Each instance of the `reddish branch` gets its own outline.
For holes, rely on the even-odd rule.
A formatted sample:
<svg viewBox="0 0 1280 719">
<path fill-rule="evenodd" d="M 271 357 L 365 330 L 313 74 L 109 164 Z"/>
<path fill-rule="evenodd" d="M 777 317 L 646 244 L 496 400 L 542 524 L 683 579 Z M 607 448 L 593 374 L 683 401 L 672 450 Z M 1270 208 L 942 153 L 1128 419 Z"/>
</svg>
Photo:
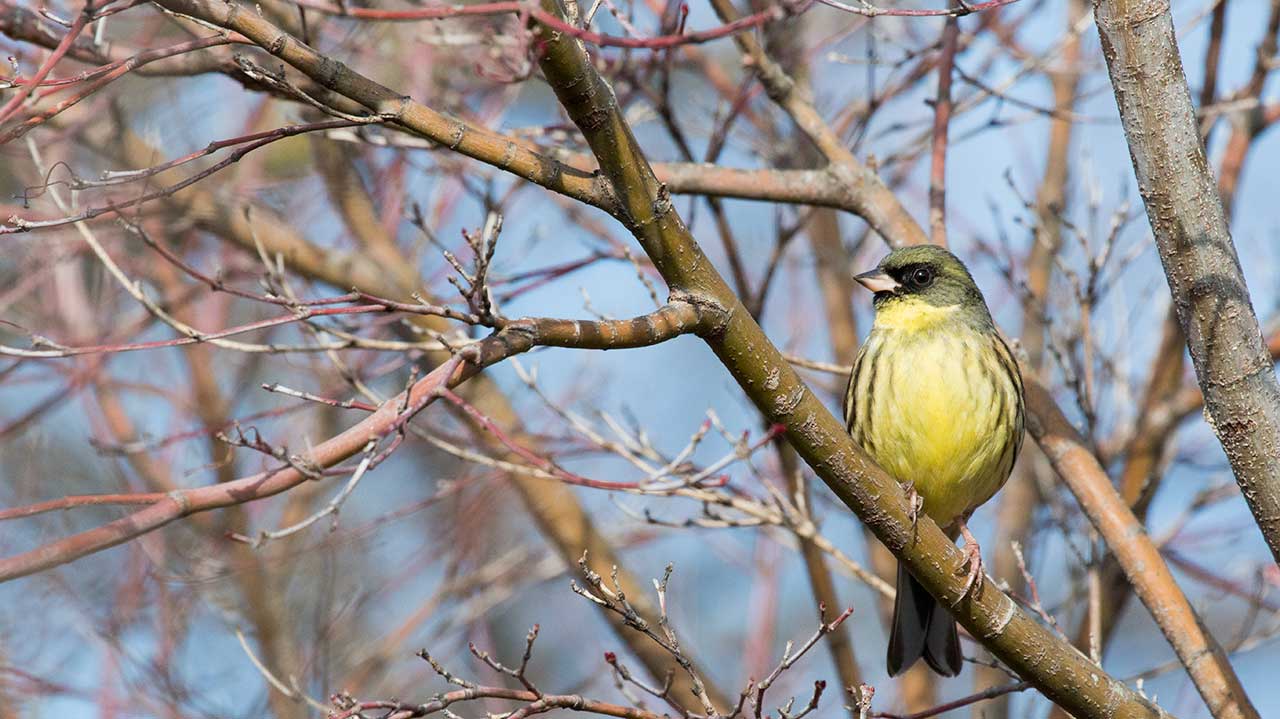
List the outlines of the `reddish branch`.
<svg viewBox="0 0 1280 719">
<path fill-rule="evenodd" d="M 10 509 L 0 509 L 0 520 L 7 520 L 28 517 L 50 512 L 88 506 L 100 506 L 111 505 L 118 506 L 154 504 L 165 499 L 168 495 L 161 493 L 134 493 L 132 494 L 83 495 L 75 495 Z"/>
<path fill-rule="evenodd" d="M 282 139 L 305 133 L 384 122 L 388 117 L 372 116 L 367 118 L 328 121 L 288 126 L 248 136 L 210 143 L 206 148 L 183 157 L 140 172 L 138 177 L 145 178 L 230 146 L 238 146 L 223 159 L 173 184 L 127 199 L 87 209 L 73 215 L 41 220 L 34 220 L 13 216 L 0 226 L 0 235 L 27 232 L 37 229 L 57 227 L 97 218 L 168 197 L 234 164 L 253 151 Z M 115 179 L 95 183 L 77 182 L 76 186 L 88 186 L 92 184 L 116 184 Z"/>
<path fill-rule="evenodd" d="M 250 332 L 326 316 L 378 313 L 387 312 L 390 308 L 380 305 L 362 305 L 353 307 L 325 308 L 299 308 L 292 314 L 248 323 L 238 326 L 210 332 L 201 332 L 189 337 L 134 343 L 124 343 L 67 347 L 60 346 L 49 350 L 24 350 L 0 345 L 0 355 L 10 355 L 20 357 L 49 359 L 98 354 L 114 354 L 206 343 Z"/>
<path fill-rule="evenodd" d="M 20 86 L 17 91 L 0 110 L 0 122 L 4 122 L 14 115 L 26 100 L 32 91 L 47 77 L 54 67 L 67 53 L 76 41 L 79 35 L 93 18 L 93 1 L 89 0 L 82 11 L 76 17 L 62 39 L 29 82 Z"/>
<path fill-rule="evenodd" d="M 893 16 L 918 18 L 927 17 L 940 17 L 957 18 L 973 13 L 997 8 L 1017 2 L 1017 0 L 988 0 L 977 3 L 968 3 L 961 1 L 954 7 L 934 10 L 930 9 L 908 9 L 875 7 L 864 3 L 857 5 L 851 5 L 835 0 L 817 0 L 823 4 L 848 12 L 869 17 Z"/>
<path fill-rule="evenodd" d="M 641 484 L 637 482 L 607 482 L 590 479 L 563 469 L 547 458 L 539 456 L 510 437 L 489 417 L 452 391 L 443 390 L 439 393 L 447 400 L 463 410 L 492 435 L 505 447 L 535 467 L 571 485 L 610 490 L 640 489 Z"/>
<path fill-rule="evenodd" d="M 1258 717 L 1223 650 L 1206 630 L 1159 554 L 1158 550 L 1129 507 L 1113 488 L 1106 473 L 1083 439 L 1038 383 L 1027 382 L 1028 427 L 1057 472 L 1076 497 L 1081 507 L 1107 543 L 1140 598 L 1187 670 L 1195 685 L 1215 717 Z"/>
<path fill-rule="evenodd" d="M 952 701 L 946 702 L 922 711 L 909 714 L 896 714 L 884 712 L 874 712 L 869 715 L 878 719 L 926 719 L 981 702 L 1010 694 L 1024 691 L 1033 685 L 1024 681 L 1002 686 L 996 686 Z"/>
</svg>

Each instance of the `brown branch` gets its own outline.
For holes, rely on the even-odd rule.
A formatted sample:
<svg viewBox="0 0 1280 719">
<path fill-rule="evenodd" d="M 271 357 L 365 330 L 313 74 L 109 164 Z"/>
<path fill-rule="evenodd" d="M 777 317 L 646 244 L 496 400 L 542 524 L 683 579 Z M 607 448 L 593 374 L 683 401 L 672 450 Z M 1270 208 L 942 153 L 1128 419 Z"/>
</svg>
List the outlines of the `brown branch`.
<svg viewBox="0 0 1280 719">
<path fill-rule="evenodd" d="M 1159 486 L 1165 454 L 1175 431 L 1184 417 L 1169 410 L 1169 405 L 1181 393 L 1185 363 L 1184 339 L 1175 308 L 1171 306 L 1164 320 L 1161 339 L 1139 406 L 1136 423 L 1123 451 L 1125 462 L 1120 474 L 1119 485 L 1122 496 L 1139 520 L 1145 522 L 1148 507 Z M 1114 556 L 1107 554 L 1098 570 L 1098 581 L 1103 594 L 1098 604 L 1097 636 L 1090 637 L 1091 626 L 1086 622 L 1079 628 L 1077 646 L 1085 646 L 1092 640 L 1106 647 L 1131 594 L 1131 588 Z M 1214 9 L 1204 65 L 1204 81 L 1199 100 L 1200 108 L 1210 107 L 1215 102 L 1218 70 L 1225 27 L 1227 0 L 1221 0 Z M 1201 141 L 1205 141 L 1212 126 L 1212 118 L 1201 123 Z M 1232 152 L 1224 153 L 1222 168 L 1225 173 L 1234 162 Z M 1227 183 L 1219 181 L 1220 190 L 1226 190 Z M 1224 194 L 1224 201 L 1230 206 L 1229 195 Z M 1233 148 L 1237 144 L 1229 141 L 1228 146 Z M 1066 719 L 1055 714 L 1054 719 Z M 1242 131 L 1237 127 L 1233 133 Z"/>
<path fill-rule="evenodd" d="M 1140 189 L 1195 369 L 1204 393 L 1208 419 L 1223 447 L 1244 496 L 1274 557 L 1280 562 L 1280 388 L 1255 315 L 1227 223 L 1227 217 L 1204 152 L 1176 42 L 1173 20 L 1167 7 L 1129 0 L 1099 0 L 1096 5 L 1099 32 Z"/>
<path fill-rule="evenodd" d="M 1246 160 L 1256 138 L 1274 120 L 1260 104 L 1236 120 L 1223 152 L 1218 181 L 1218 188 L 1223 204 L 1223 212 L 1227 218 L 1231 218 L 1236 193 Z M 1280 31 L 1280 0 L 1271 0 L 1269 14 L 1262 41 L 1256 51 L 1255 63 L 1249 78 L 1245 85 L 1239 92 L 1234 94 L 1233 99 L 1259 101 L 1277 52 L 1277 35 Z M 1215 11 L 1214 28 L 1220 27 Z M 1215 49 L 1211 42 L 1210 49 Z"/>
<path fill-rule="evenodd" d="M 925 719 L 988 700 L 1006 697 L 1010 694 L 1024 691 L 1032 686 L 1026 681 L 998 686 L 993 686 L 985 690 L 911 714 L 895 714 L 883 712 L 876 712 L 869 715 L 878 719 Z M 978 716 L 985 717 L 991 707 L 984 707 Z"/>
<path fill-rule="evenodd" d="M 1218 0 L 1214 7 L 1210 26 L 1208 43 L 1205 55 L 1202 84 L 1199 100 L 1199 110 L 1202 112 L 1213 104 L 1217 97 L 1217 88 L 1219 69 L 1222 51 L 1228 0 Z M 1207 142 L 1209 133 L 1217 116 L 1203 119 L 1201 130 L 1202 142 Z"/>
</svg>

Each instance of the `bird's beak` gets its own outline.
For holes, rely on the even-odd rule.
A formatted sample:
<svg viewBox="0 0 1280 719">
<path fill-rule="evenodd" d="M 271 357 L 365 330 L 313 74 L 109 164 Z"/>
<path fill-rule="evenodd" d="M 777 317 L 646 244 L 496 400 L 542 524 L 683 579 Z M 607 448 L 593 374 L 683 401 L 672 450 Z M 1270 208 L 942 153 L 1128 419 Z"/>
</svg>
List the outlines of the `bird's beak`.
<svg viewBox="0 0 1280 719">
<path fill-rule="evenodd" d="M 901 284 L 879 268 L 861 274 L 855 275 L 854 279 L 866 288 L 874 293 L 887 292 L 893 292 L 900 288 Z"/>
</svg>

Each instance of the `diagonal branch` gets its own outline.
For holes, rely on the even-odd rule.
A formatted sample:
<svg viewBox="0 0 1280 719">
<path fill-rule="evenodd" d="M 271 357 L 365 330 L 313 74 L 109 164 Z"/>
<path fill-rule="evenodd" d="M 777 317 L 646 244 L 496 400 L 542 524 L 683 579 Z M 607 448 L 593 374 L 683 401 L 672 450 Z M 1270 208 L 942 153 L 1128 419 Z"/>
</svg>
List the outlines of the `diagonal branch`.
<svg viewBox="0 0 1280 719">
<path fill-rule="evenodd" d="M 1214 647 L 1213 639 L 1200 626 L 1185 597 L 1157 554 L 1154 558 L 1164 572 L 1151 573 L 1131 554 L 1126 555 L 1115 547 L 1118 558 L 1129 557 L 1122 565 L 1130 582 L 1144 584 L 1144 601 L 1169 641 L 1175 647 L 1201 693 L 1212 708 L 1241 711 L 1248 715 L 1253 711 L 1229 663 L 1222 656 L 1216 662 L 1202 662 L 1198 653 L 1185 651 L 1178 647 Z M 835 166 L 852 160 L 834 134 L 817 116 L 809 102 L 794 92 L 794 83 L 764 52 L 751 36 L 742 36 L 734 39 L 760 69 L 761 80 L 773 100 L 787 111 Z M 1076 494 L 1102 534 L 1118 540 L 1124 536 L 1110 531 L 1122 521 L 1121 516 L 1106 510 L 1110 507 L 1126 508 L 1103 473 L 1095 477 L 1080 475 L 1071 478 L 1098 491 L 1089 495 Z M 1061 413 L 1039 383 L 1028 381 L 1043 399 L 1041 408 L 1029 407 L 1029 411 L 1041 418 Z M 735 12 L 726 0 L 712 0 L 722 19 L 730 19 Z M 1180 609 L 1176 616 L 1162 610 L 1155 598 L 1166 597 Z M 918 224 L 913 231 L 903 230 L 903 238 L 924 237 Z M 908 215 L 903 222 L 912 222 Z"/>
<path fill-rule="evenodd" d="M 1139 597 L 1160 626 L 1215 717 L 1258 717 L 1222 649 L 1207 631 L 1179 588 L 1157 548 L 1129 507 L 1114 490 L 1104 470 L 1081 437 L 1040 385 L 1027 383 L 1028 428 L 1111 549 Z"/>
<path fill-rule="evenodd" d="M 976 599 L 965 598 L 961 553 L 927 517 L 912 531 L 905 497 L 897 484 L 858 449 L 840 423 L 798 377 L 704 255 L 678 215 L 623 118 L 610 87 L 600 78 L 582 46 L 570 39 L 549 32 L 540 64 L 544 74 L 571 118 L 582 131 L 617 194 L 625 223 L 671 286 L 675 296 L 695 296 L 723 307 L 722 321 L 701 335 L 762 413 L 770 420 L 782 424 L 792 445 L 846 505 L 850 507 L 935 595 L 945 602 L 970 633 L 1053 700 L 1081 717 L 1126 716 L 1165 717 L 1159 708 L 1104 673 L 1080 653 L 1047 630 L 993 586 Z M 547 11 L 560 11 L 554 0 L 545 0 Z"/>
</svg>

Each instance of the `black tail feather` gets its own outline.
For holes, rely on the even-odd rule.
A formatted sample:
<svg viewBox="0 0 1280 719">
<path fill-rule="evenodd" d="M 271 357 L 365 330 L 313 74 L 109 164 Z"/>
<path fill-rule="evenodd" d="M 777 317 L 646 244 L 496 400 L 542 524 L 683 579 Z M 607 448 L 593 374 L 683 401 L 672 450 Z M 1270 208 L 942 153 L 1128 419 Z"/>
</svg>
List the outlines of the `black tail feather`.
<svg viewBox="0 0 1280 719">
<path fill-rule="evenodd" d="M 956 676 L 961 671 L 962 659 L 955 621 L 946 609 L 935 601 L 923 586 L 900 564 L 898 569 L 897 590 L 887 656 L 888 671 L 893 677 L 907 670 L 922 657 L 935 672 L 946 677 Z"/>
</svg>

